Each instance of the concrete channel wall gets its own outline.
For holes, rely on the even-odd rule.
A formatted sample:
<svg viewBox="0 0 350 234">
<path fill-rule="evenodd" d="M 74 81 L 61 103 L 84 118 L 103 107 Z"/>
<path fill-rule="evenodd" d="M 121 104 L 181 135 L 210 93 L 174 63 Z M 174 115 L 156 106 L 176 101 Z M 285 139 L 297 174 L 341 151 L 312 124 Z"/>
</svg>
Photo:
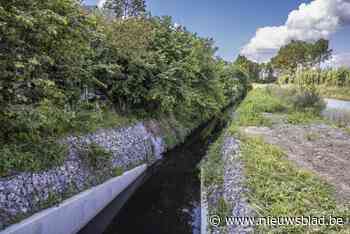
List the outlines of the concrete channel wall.
<svg viewBox="0 0 350 234">
<path fill-rule="evenodd" d="M 192 130 L 173 121 L 177 120 L 170 120 L 140 122 L 129 126 L 119 128 L 103 129 L 85 135 L 69 136 L 59 141 L 67 146 L 68 152 L 63 165 L 43 171 L 18 173 L 0 179 L 0 234 L 9 233 L 38 234 L 42 233 L 46 234 L 59 233 L 65 234 L 76 233 L 83 228 L 87 234 L 86 230 L 100 230 L 92 234 L 101 233 L 107 224 L 105 220 L 106 213 L 110 222 L 117 212 L 101 212 L 104 207 L 113 207 L 113 211 L 122 206 L 130 195 L 144 180 L 162 160 L 162 156 L 165 152 L 181 142 Z M 106 168 L 106 171 L 90 167 L 84 159 L 85 155 L 80 153 L 82 149 L 91 144 L 97 145 L 104 150 L 112 154 L 111 163 L 111 168 Z M 126 172 L 121 176 L 113 178 L 120 170 Z M 95 222 L 96 217 L 104 217 L 103 222 Z M 166 140 L 170 138 L 173 145 L 168 145 Z"/>
<path fill-rule="evenodd" d="M 73 234 L 78 232 L 86 225 L 122 192 L 147 170 L 147 164 L 142 165 L 124 173 L 123 175 L 109 180 L 101 185 L 94 187 L 65 201 L 58 206 L 40 212 L 28 218 L 17 224 L 11 226 L 0 233 L 1 234 Z"/>
</svg>

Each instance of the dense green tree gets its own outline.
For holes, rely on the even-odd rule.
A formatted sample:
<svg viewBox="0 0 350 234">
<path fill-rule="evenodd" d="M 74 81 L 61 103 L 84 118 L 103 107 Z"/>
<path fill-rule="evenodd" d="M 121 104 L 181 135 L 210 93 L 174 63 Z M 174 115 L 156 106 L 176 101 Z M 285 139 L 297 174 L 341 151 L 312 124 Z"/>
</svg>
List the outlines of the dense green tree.
<svg viewBox="0 0 350 234">
<path fill-rule="evenodd" d="M 90 52 L 90 40 L 94 22 L 82 12 L 79 3 L 74 0 L 26 1 L 16 0 L 0 1 L 0 70 L 0 103 L 1 133 L 6 134 L 12 126 L 16 128 L 16 124 L 13 120 L 20 116 L 25 108 L 31 109 L 47 98 L 57 105 L 64 105 L 78 101 L 80 94 L 80 88 L 89 82 L 89 67 L 87 63 Z"/>
<path fill-rule="evenodd" d="M 255 81 L 257 81 L 259 77 L 259 71 L 260 73 L 259 64 L 250 60 L 246 57 L 242 55 L 239 55 L 234 63 L 237 66 L 244 71 L 245 71 L 250 80 Z"/>
<path fill-rule="evenodd" d="M 161 18 L 148 16 L 136 17 L 111 18 L 98 11 L 82 10 L 78 0 L 52 0 L 48 1 L 36 0 L 27 1 L 19 0 L 0 1 L 0 168 L 0 176 L 10 174 L 14 171 L 41 170 L 61 163 L 65 156 L 64 149 L 56 142 L 57 138 L 72 131 L 93 131 L 109 122 L 114 126 L 116 121 L 120 121 L 120 112 L 127 118 L 140 114 L 145 117 L 171 116 L 193 127 L 220 112 L 220 110 L 245 92 L 247 85 L 245 77 L 240 70 L 215 58 L 216 48 L 212 39 L 202 38 L 182 27 L 175 27 L 170 17 Z M 144 1 L 118 1 L 119 16 L 139 16 L 144 10 Z"/>
<path fill-rule="evenodd" d="M 107 0 L 104 6 L 107 9 L 112 10 L 115 15 L 117 18 L 130 17 L 140 16 L 142 14 L 146 12 L 146 5 L 145 0 Z"/>
<path fill-rule="evenodd" d="M 297 71 L 298 66 L 306 66 L 308 61 L 308 43 L 303 41 L 293 41 L 288 44 L 282 47 L 281 48 L 278 53 L 274 58 L 272 58 L 271 62 L 274 68 L 280 71 L 282 71 L 286 73 L 293 73 Z"/>
<path fill-rule="evenodd" d="M 142 14 L 146 12 L 146 1 L 144 0 L 132 0 L 132 7 L 133 11 L 132 12 L 132 16 L 140 16 L 138 15 Z"/>
<path fill-rule="evenodd" d="M 321 39 L 317 41 L 312 45 L 310 47 L 310 66 L 315 66 L 316 64 L 319 68 L 321 66 L 322 62 L 323 62 L 329 59 L 332 53 L 332 51 L 329 47 L 329 41 L 324 39 Z"/>
<path fill-rule="evenodd" d="M 329 49 L 329 41 L 321 39 L 313 43 L 302 41 L 293 41 L 288 44 L 284 46 L 279 50 L 277 55 L 271 60 L 273 67 L 283 73 L 287 73 L 292 74 L 296 72 L 298 67 L 303 68 L 310 68 L 320 64 L 324 61 L 330 57 L 332 50 Z"/>
</svg>

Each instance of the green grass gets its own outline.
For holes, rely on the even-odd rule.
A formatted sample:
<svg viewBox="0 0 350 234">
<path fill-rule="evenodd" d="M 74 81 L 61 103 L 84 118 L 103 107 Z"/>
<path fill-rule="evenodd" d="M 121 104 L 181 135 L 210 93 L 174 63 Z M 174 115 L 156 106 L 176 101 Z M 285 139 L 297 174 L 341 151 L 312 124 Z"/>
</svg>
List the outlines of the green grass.
<svg viewBox="0 0 350 234">
<path fill-rule="evenodd" d="M 275 87 L 273 88 L 258 88 L 250 92 L 247 98 L 237 110 L 238 116 L 230 124 L 229 129 L 232 134 L 241 139 L 242 160 L 245 166 L 246 183 L 249 190 L 248 196 L 249 202 L 256 211 L 258 217 L 287 217 L 309 216 L 317 217 L 325 215 L 330 215 L 350 218 L 350 211 L 348 208 L 338 207 L 334 195 L 334 191 L 332 187 L 321 180 L 315 175 L 305 170 L 298 168 L 293 162 L 289 161 L 284 153 L 278 147 L 265 143 L 261 138 L 251 138 L 240 133 L 240 128 L 247 126 L 265 126 L 271 124 L 268 120 L 264 119 L 263 112 L 277 113 L 281 113 L 286 117 L 285 121 L 290 124 L 308 124 L 317 121 L 323 121 L 318 113 L 309 109 L 299 110 L 293 106 L 293 101 L 296 92 L 291 89 L 282 89 Z M 336 227 L 326 226 L 322 227 L 314 226 L 283 226 L 275 227 L 259 226 L 257 232 L 258 233 L 340 233 L 342 230 L 345 234 L 350 232 L 350 228 L 340 226 Z M 311 135 L 305 136 L 306 140 L 315 140 L 320 136 Z"/>
<path fill-rule="evenodd" d="M 60 166 L 64 161 L 66 157 L 67 151 L 67 146 L 60 144 L 53 140 L 49 140 L 45 142 L 15 144 L 10 144 L 2 145 L 2 148 L 0 150 L 0 177 L 7 176 L 20 172 L 25 171 L 30 171 L 37 172 L 55 166 Z"/>
<path fill-rule="evenodd" d="M 307 134 L 306 134 L 305 138 L 309 141 L 315 141 L 321 138 L 321 136 L 319 134 L 315 133 L 309 133 Z"/>
<path fill-rule="evenodd" d="M 300 169 L 286 158 L 285 154 L 277 147 L 272 145 L 266 144 L 262 139 L 256 138 L 242 138 L 242 159 L 245 165 L 246 182 L 249 189 L 248 196 L 251 204 L 255 209 L 260 217 L 296 217 L 305 216 L 320 217 L 324 215 L 328 216 L 330 215 L 347 218 L 350 218 L 350 210 L 338 207 L 334 198 L 332 188 L 310 172 Z M 350 231 L 349 227 L 313 226 L 280 226 L 275 228 L 263 226 L 259 226 L 259 232 L 264 233 L 329 233 L 332 231 L 339 231 L 343 229 Z"/>
<path fill-rule="evenodd" d="M 114 112 L 109 110 L 105 107 L 101 108 L 87 103 L 82 104 L 75 110 L 62 110 L 49 101 L 44 101 L 38 107 L 19 106 L 12 110 L 13 112 L 9 115 L 10 119 L 5 119 L 3 131 L 0 135 L 0 178 L 21 172 L 33 172 L 42 171 L 57 166 L 61 166 L 66 156 L 67 150 L 66 146 L 57 142 L 61 139 L 69 135 L 80 135 L 93 132 L 100 128 L 116 128 L 132 124 L 137 120 L 131 116 L 122 116 Z"/>
<path fill-rule="evenodd" d="M 348 128 L 345 128 L 345 130 L 350 136 L 350 127 L 346 127 Z"/>
<path fill-rule="evenodd" d="M 82 112 L 77 115 L 75 119 L 72 120 L 72 128 L 66 131 L 64 135 L 71 134 L 81 134 L 94 132 L 99 129 L 104 128 L 117 128 L 125 126 L 130 125 L 137 122 L 137 119 L 133 116 L 123 116 L 113 111 L 103 110 L 99 112 Z"/>
<path fill-rule="evenodd" d="M 223 196 L 217 197 L 216 196 L 217 191 L 223 189 L 224 183 L 224 167 L 225 169 L 224 161 L 222 157 L 222 150 L 224 138 L 224 135 L 222 135 L 212 144 L 211 144 L 208 151 L 205 159 L 201 163 L 201 179 L 202 181 L 206 192 L 207 198 L 211 200 L 208 205 L 208 210 L 209 216 L 214 215 L 219 216 L 221 220 L 225 220 L 225 217 L 229 216 L 232 210 L 231 204 L 227 202 Z M 224 222 L 220 222 L 220 227 L 224 226 Z M 211 231 L 214 226 L 210 226 Z"/>
<path fill-rule="evenodd" d="M 220 197 L 217 202 L 217 206 L 213 210 L 212 215 L 217 215 L 219 216 L 221 220 L 225 220 L 225 218 L 230 216 L 232 209 L 231 205 L 228 203 L 224 197 Z M 220 226 L 225 226 L 225 222 L 220 222 Z"/>
<path fill-rule="evenodd" d="M 257 88 L 251 91 L 246 98 L 237 109 L 234 124 L 231 125 L 231 132 L 237 132 L 238 126 L 272 126 L 272 121 L 264 116 L 263 113 L 277 113 L 286 115 L 286 122 L 292 124 L 305 124 L 317 121 L 322 121 L 319 112 L 309 108 L 302 110 L 298 109 L 293 105 L 293 101 L 296 96 L 296 91 L 292 89 L 284 89 L 277 87 L 271 87 L 267 86 L 267 88 Z"/>
<path fill-rule="evenodd" d="M 211 144 L 207 153 L 207 155 L 206 160 L 202 162 L 201 166 L 202 170 L 202 175 L 204 180 L 204 184 L 207 188 L 208 187 L 212 185 L 217 185 L 219 186 L 223 184 L 224 180 L 224 163 L 222 157 L 221 151 L 223 143 L 224 138 L 222 135 L 221 137 L 212 144 Z"/>
<path fill-rule="evenodd" d="M 342 100 L 346 100 L 350 101 L 350 87 L 341 87 L 323 86 L 319 86 L 318 88 L 322 96 L 329 98 L 339 99 Z"/>
<path fill-rule="evenodd" d="M 267 93 L 265 89 L 255 89 L 250 92 L 246 98 L 241 104 L 237 110 L 237 124 L 247 126 L 256 126 L 267 125 L 268 127 L 272 123 L 261 114 L 267 112 L 281 112 L 287 109 L 286 105 L 280 100 Z"/>
<path fill-rule="evenodd" d="M 300 112 L 296 111 L 287 114 L 286 122 L 290 124 L 296 125 L 303 124 L 308 124 L 318 122 L 322 122 L 323 120 L 320 115 L 318 115 L 313 112 Z"/>
<path fill-rule="evenodd" d="M 90 144 L 82 147 L 79 151 L 79 155 L 83 161 L 85 161 L 89 167 L 94 170 L 104 170 L 111 169 L 112 165 L 112 157 L 113 157 L 112 153 L 107 151 L 96 143 L 92 143 Z"/>
<path fill-rule="evenodd" d="M 124 171 L 125 170 L 121 167 L 117 167 L 112 171 L 114 172 L 114 176 L 117 177 L 123 175 Z"/>
</svg>

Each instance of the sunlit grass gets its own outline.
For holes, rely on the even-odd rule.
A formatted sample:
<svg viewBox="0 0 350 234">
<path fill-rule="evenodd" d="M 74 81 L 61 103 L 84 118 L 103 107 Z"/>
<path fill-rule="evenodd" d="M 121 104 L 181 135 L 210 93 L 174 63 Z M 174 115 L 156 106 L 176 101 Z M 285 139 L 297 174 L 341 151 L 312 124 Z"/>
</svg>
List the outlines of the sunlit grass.
<svg viewBox="0 0 350 234">
<path fill-rule="evenodd" d="M 236 112 L 236 117 L 233 126 L 231 126 L 231 131 L 235 132 L 235 128 L 238 126 L 271 126 L 273 122 L 262 114 L 267 113 L 283 113 L 286 117 L 286 122 L 290 124 L 308 124 L 317 121 L 322 121 L 322 117 L 320 116 L 319 111 L 316 111 L 311 108 L 303 110 L 296 109 L 293 105 L 293 100 L 297 92 L 293 89 L 282 88 L 275 86 L 268 86 L 265 88 L 259 88 L 252 90 L 238 108 Z"/>
<path fill-rule="evenodd" d="M 321 95 L 328 98 L 340 99 L 341 100 L 346 100 L 350 101 L 350 87 L 341 87 L 323 86 L 319 86 L 318 88 L 320 92 Z"/>
<path fill-rule="evenodd" d="M 253 208 L 254 207 L 259 217 L 295 217 L 306 216 L 316 217 L 329 216 L 346 218 L 350 218 L 350 210 L 343 207 L 338 207 L 333 195 L 333 188 L 311 173 L 299 168 L 286 158 L 286 156 L 278 147 L 265 143 L 262 139 L 242 137 L 241 140 L 242 157 L 245 167 L 246 182 L 249 189 L 248 197 Z M 292 225 L 288 226 L 278 226 L 274 227 L 260 226 L 257 228 L 263 233 L 271 232 L 276 233 L 331 233 L 332 231 L 336 233 L 341 230 L 350 231 L 350 227 L 340 226 L 303 226 Z"/>
<path fill-rule="evenodd" d="M 299 110 L 293 107 L 293 98 L 296 92 L 292 89 L 282 89 L 276 86 L 272 88 L 258 88 L 251 91 L 245 101 L 241 104 L 237 110 L 237 115 L 230 125 L 230 132 L 241 140 L 241 146 L 242 154 L 241 158 L 244 163 L 245 169 L 246 184 L 249 190 L 247 196 L 251 205 L 255 210 L 258 217 L 295 217 L 306 216 L 319 217 L 324 216 L 329 217 L 330 215 L 347 218 L 350 218 L 350 209 L 338 206 L 334 197 L 334 189 L 311 172 L 298 168 L 293 162 L 289 161 L 287 157 L 279 147 L 265 143 L 262 139 L 248 137 L 241 133 L 240 128 L 248 126 L 267 126 L 272 125 L 270 121 L 264 117 L 263 113 L 265 112 L 282 114 L 285 118 L 284 122 L 295 125 L 298 124 L 308 124 L 320 121 L 324 121 L 318 112 L 311 109 Z M 350 228 L 343 226 L 303 226 L 292 225 L 288 226 L 277 226 L 275 227 L 263 226 L 258 227 L 257 233 L 350 233 Z M 310 141 L 317 140 L 318 136 L 310 134 L 304 137 Z"/>
</svg>

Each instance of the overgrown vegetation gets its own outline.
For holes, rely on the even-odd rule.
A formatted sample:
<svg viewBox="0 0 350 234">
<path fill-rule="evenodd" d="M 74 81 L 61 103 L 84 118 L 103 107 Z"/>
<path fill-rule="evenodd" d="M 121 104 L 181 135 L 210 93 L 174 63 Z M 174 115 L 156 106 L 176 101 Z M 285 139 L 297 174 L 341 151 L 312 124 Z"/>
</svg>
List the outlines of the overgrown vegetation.
<svg viewBox="0 0 350 234">
<path fill-rule="evenodd" d="M 264 112 L 268 112 L 286 116 L 285 121 L 291 124 L 302 124 L 320 121 L 320 97 L 316 98 L 309 94 L 305 94 L 308 90 L 299 90 L 294 87 L 286 88 L 281 88 L 277 86 L 269 86 L 266 88 L 258 88 L 250 92 L 237 111 L 238 115 L 232 122 L 230 126 L 231 133 L 236 135 L 241 141 L 241 158 L 244 163 L 245 169 L 246 182 L 249 192 L 247 195 L 250 203 L 257 213 L 258 217 L 320 217 L 325 216 L 328 223 L 330 214 L 334 217 L 341 217 L 345 220 L 349 220 L 349 208 L 338 206 L 334 197 L 334 192 L 332 187 L 324 182 L 312 173 L 299 168 L 292 162 L 288 160 L 286 156 L 278 147 L 265 143 L 263 139 L 245 136 L 239 129 L 240 127 L 268 125 L 272 124 L 270 118 L 265 118 Z M 334 232 L 338 233 L 342 232 L 346 233 L 350 230 L 348 226 L 344 225 L 332 226 L 327 225 L 323 226 L 316 225 L 312 226 L 298 225 L 284 225 L 280 226 L 257 226 L 257 232 L 266 233 L 330 233 Z M 312 141 L 316 140 L 320 136 L 313 134 L 305 136 L 307 140 Z"/>
<path fill-rule="evenodd" d="M 225 217 L 230 217 L 230 216 L 232 209 L 231 205 L 228 203 L 224 197 L 220 197 L 217 202 L 217 206 L 215 208 L 212 213 L 212 215 L 216 215 L 220 217 L 220 220 L 224 220 L 227 218 Z M 220 222 L 220 224 L 219 225 L 223 227 L 224 226 L 226 225 L 225 222 Z"/>
<path fill-rule="evenodd" d="M 250 60 L 246 57 L 242 55 L 239 55 L 234 63 L 237 66 L 243 71 L 244 71 L 249 78 L 251 82 L 262 83 L 270 83 L 274 82 L 278 79 L 277 78 L 274 73 L 273 67 L 271 63 L 272 62 L 262 63 L 258 63 Z"/>
<path fill-rule="evenodd" d="M 90 168 L 95 171 L 100 170 L 107 170 L 112 168 L 112 153 L 107 151 L 96 143 L 92 143 L 80 149 L 79 154 L 82 160 L 85 161 Z"/>
<path fill-rule="evenodd" d="M 335 87 L 329 86 L 321 85 L 317 87 L 321 95 L 328 98 L 332 98 L 337 99 L 350 101 L 350 88 L 348 87 Z"/>
<path fill-rule="evenodd" d="M 222 185 L 224 181 L 224 162 L 222 158 L 222 154 L 221 152 L 224 138 L 223 134 L 221 137 L 212 144 L 211 144 L 206 157 L 201 166 L 202 172 L 202 179 L 204 179 L 204 185 L 208 188 L 213 185 Z"/>
<path fill-rule="evenodd" d="M 3 145 L 0 151 L 0 176 L 6 176 L 14 174 L 20 171 L 33 171 L 37 172 L 43 170 L 52 166 L 58 166 L 62 164 L 66 156 L 67 152 L 66 146 L 57 143 L 53 141 L 48 141 L 44 142 L 36 142 L 34 145 L 32 142 L 28 143 Z M 39 154 L 42 157 L 38 157 Z"/>
<path fill-rule="evenodd" d="M 213 40 L 200 37 L 182 27 L 175 27 L 170 17 L 158 18 L 143 13 L 144 1 L 140 1 L 127 16 L 114 18 L 97 11 L 91 14 L 82 9 L 78 1 L 73 0 L 27 1 L 12 0 L 0 2 L 0 99 L 0 175 L 7 175 L 19 171 L 41 170 L 62 163 L 61 147 L 50 147 L 58 138 L 72 132 L 93 131 L 100 127 L 122 126 L 137 118 L 153 118 L 172 115 L 181 122 L 200 123 L 217 114 L 220 110 L 245 92 L 248 86 L 247 77 L 233 65 L 214 57 L 216 49 Z M 113 8 L 116 15 L 124 6 L 115 1 L 117 8 Z M 48 154 L 42 154 L 43 147 L 55 151 Z"/>
<path fill-rule="evenodd" d="M 316 94 L 306 89 L 304 90 L 300 90 L 293 88 L 282 88 L 272 85 L 265 88 L 257 88 L 251 91 L 236 111 L 237 115 L 235 118 L 234 125 L 231 126 L 232 131 L 237 131 L 239 126 L 269 126 L 272 124 L 271 119 L 265 117 L 265 113 L 278 113 L 286 116 L 285 121 L 292 124 L 297 124 L 308 123 L 311 121 L 317 121 L 321 120 L 320 113 L 324 106 L 323 100 Z"/>
<path fill-rule="evenodd" d="M 332 51 L 329 47 L 329 41 L 321 39 L 314 43 L 310 43 L 302 41 L 293 41 L 281 48 L 276 56 L 270 61 L 275 72 L 279 73 L 278 84 L 292 84 L 299 86 L 306 83 L 315 87 L 322 96 L 344 99 L 350 99 L 350 69 L 345 67 L 335 68 L 322 68 L 321 64 L 331 57 Z"/>
<path fill-rule="evenodd" d="M 350 213 L 348 209 L 337 206 L 336 202 L 334 198 L 332 188 L 310 172 L 300 169 L 286 158 L 283 152 L 277 147 L 267 144 L 262 140 L 258 138 L 240 138 L 243 140 L 242 145 L 242 159 L 245 165 L 245 172 L 249 189 L 248 196 L 251 204 L 255 209 L 259 217 L 319 217 L 326 216 L 326 222 L 329 222 L 329 216 L 340 217 L 347 221 L 350 217 Z M 258 231 L 262 232 L 285 233 L 329 233 L 332 231 L 350 231 L 349 227 L 341 225 L 336 226 L 302 225 L 293 225 L 283 226 L 270 227 L 266 226 L 258 226 Z"/>
<path fill-rule="evenodd" d="M 350 135 L 350 128 L 348 127 L 344 129 L 346 130 L 345 131 Z"/>
</svg>

